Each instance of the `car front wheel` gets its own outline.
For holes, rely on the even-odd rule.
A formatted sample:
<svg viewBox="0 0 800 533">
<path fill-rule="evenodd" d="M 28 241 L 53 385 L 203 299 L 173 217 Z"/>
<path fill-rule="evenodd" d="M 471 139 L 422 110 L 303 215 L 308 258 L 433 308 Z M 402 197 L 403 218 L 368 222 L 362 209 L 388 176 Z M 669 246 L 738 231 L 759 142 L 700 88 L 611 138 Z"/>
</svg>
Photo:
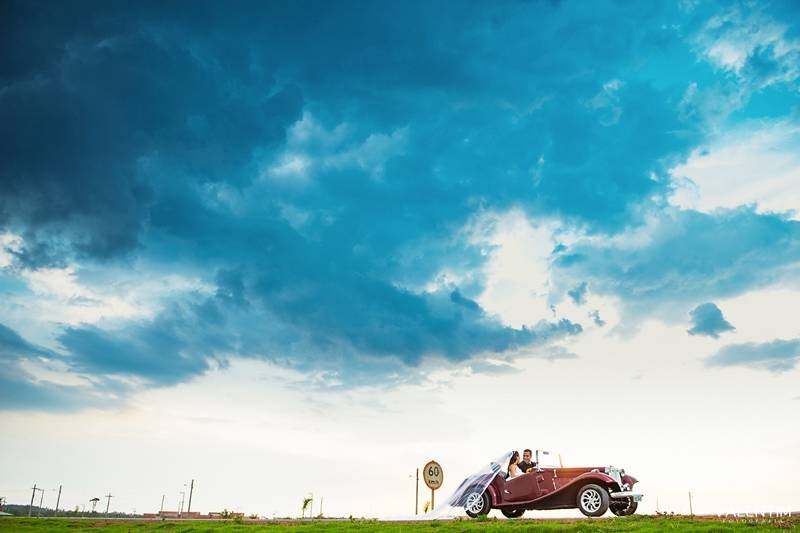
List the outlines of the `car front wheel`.
<svg viewBox="0 0 800 533">
<path fill-rule="evenodd" d="M 609 508 L 609 495 L 607 489 L 595 484 L 587 484 L 578 491 L 576 501 L 578 509 L 586 516 L 591 517 L 598 517 L 603 515 Z"/>
<path fill-rule="evenodd" d="M 491 510 L 491 501 L 489 495 L 486 491 L 480 491 L 476 488 L 474 491 L 468 492 L 465 501 L 464 507 L 467 515 L 473 518 L 475 518 L 480 515 L 485 515 Z"/>
</svg>

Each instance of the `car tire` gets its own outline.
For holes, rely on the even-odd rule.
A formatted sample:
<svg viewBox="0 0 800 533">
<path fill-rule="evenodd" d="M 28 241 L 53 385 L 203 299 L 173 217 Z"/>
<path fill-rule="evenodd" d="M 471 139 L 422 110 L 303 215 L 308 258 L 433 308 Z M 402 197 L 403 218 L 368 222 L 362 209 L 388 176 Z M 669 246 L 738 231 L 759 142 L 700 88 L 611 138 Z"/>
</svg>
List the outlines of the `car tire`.
<svg viewBox="0 0 800 533">
<path fill-rule="evenodd" d="M 479 487 L 475 487 L 466 492 L 464 507 L 466 514 L 472 518 L 487 514 L 491 509 L 491 499 L 487 491 L 480 492 L 481 488 Z"/>
<path fill-rule="evenodd" d="M 617 516 L 626 516 L 631 515 L 635 513 L 638 507 L 638 502 L 632 501 L 632 499 L 628 499 L 621 501 L 615 502 L 610 504 L 610 509 L 613 514 Z"/>
<path fill-rule="evenodd" d="M 524 513 L 526 509 L 501 509 L 501 513 L 507 518 L 512 519 L 521 517 Z"/>
<path fill-rule="evenodd" d="M 576 499 L 576 504 L 579 510 L 587 517 L 598 517 L 603 515 L 609 509 L 610 499 L 608 491 L 604 487 L 594 484 L 586 484 L 578 491 Z"/>
</svg>

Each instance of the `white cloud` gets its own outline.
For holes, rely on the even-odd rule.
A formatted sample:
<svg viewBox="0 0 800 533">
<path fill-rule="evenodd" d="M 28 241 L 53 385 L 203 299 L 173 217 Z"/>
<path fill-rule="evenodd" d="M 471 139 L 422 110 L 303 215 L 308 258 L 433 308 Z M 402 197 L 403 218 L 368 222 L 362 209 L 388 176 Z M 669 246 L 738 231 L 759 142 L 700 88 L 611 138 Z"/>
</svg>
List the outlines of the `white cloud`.
<svg viewBox="0 0 800 533">
<path fill-rule="evenodd" d="M 356 168 L 366 172 L 374 179 L 381 179 L 386 161 L 405 152 L 408 136 L 408 128 L 399 128 L 389 133 L 374 132 L 360 139 L 347 123 L 340 123 L 332 129 L 327 129 L 306 110 L 301 119 L 290 128 L 285 148 L 276 158 L 267 164 L 264 176 L 268 179 L 286 184 L 306 184 L 317 172 L 334 169 Z"/>
<path fill-rule="evenodd" d="M 619 103 L 619 97 L 618 93 L 625 83 L 617 79 L 613 79 L 603 84 L 602 90 L 593 97 L 584 103 L 588 108 L 604 112 L 599 121 L 602 125 L 607 126 L 616 124 L 619 120 L 622 114 L 622 108 Z"/>
<path fill-rule="evenodd" d="M 12 275 L 27 288 L 23 291 L 10 291 L 0 299 L 0 322 L 13 329 L 32 343 L 54 348 L 54 339 L 62 326 L 152 318 L 161 308 L 165 299 L 181 293 L 187 294 L 208 295 L 213 293 L 216 286 L 190 274 L 165 273 L 158 275 L 146 275 L 129 265 L 117 267 L 107 266 L 95 271 L 91 267 L 77 268 L 74 264 L 62 268 L 22 269 Z M 149 272 L 158 272 L 162 265 L 150 265 Z"/>
<path fill-rule="evenodd" d="M 476 300 L 487 312 L 497 315 L 506 325 L 514 327 L 530 326 L 541 320 L 554 318 L 549 301 L 549 257 L 556 243 L 553 237 L 555 223 L 543 223 L 535 227 L 529 223 L 524 214 L 518 211 L 511 211 L 503 214 L 489 213 L 483 214 L 483 220 L 473 225 L 486 234 L 473 234 L 473 241 L 488 247 L 489 251 L 486 265 L 484 269 L 485 281 L 484 291 Z"/>
<path fill-rule="evenodd" d="M 779 338 L 792 338 L 800 336 L 800 328 L 797 321 L 797 304 L 800 300 L 800 286 L 774 286 L 760 290 L 749 292 L 734 298 L 720 299 L 715 302 L 723 312 L 727 320 L 737 328 L 735 332 L 727 338 L 729 342 L 741 343 L 748 342 L 760 343 L 769 342 Z"/>
<path fill-rule="evenodd" d="M 167 492 L 167 508 L 175 507 L 183 483 L 197 479 L 193 509 L 207 510 L 225 507 L 268 515 L 297 515 L 301 498 L 310 491 L 325 501 L 326 515 L 389 516 L 408 514 L 413 510 L 414 470 L 433 457 L 445 467 L 445 485 L 436 499 L 444 498 L 467 473 L 509 448 L 542 448 L 562 452 L 566 465 L 620 465 L 639 478 L 646 497 L 640 511 L 653 513 L 657 497 L 661 510 L 687 512 L 686 491 L 695 493 L 695 513 L 717 512 L 743 506 L 778 510 L 794 504 L 791 477 L 755 479 L 743 486 L 730 466 L 755 458 L 763 471 L 797 470 L 798 433 L 786 420 L 800 371 L 775 376 L 738 369 L 705 369 L 702 358 L 716 345 L 714 340 L 687 336 L 684 328 L 649 320 L 634 336 L 625 338 L 594 329 L 568 348 L 580 357 L 552 362 L 533 358 L 517 360 L 513 368 L 499 374 L 476 374 L 441 368 L 429 374 L 429 383 L 386 390 L 368 390 L 331 394 L 284 386 L 302 376 L 260 361 L 233 360 L 231 367 L 176 387 L 141 392 L 125 410 L 56 416 L 4 413 L 0 447 L 17 459 L 4 469 L 4 482 L 8 488 L 27 487 L 32 476 L 45 486 L 69 485 L 64 504 L 71 507 L 101 490 L 119 490 L 114 508 L 153 511 Z M 63 455 L 48 454 L 53 434 L 58 434 Z M 87 474 L 86 465 L 112 473 L 101 480 Z M 531 516 L 576 515 L 572 512 L 533 512 Z"/>
<path fill-rule="evenodd" d="M 306 178 L 312 163 L 311 159 L 307 155 L 299 153 L 284 153 L 277 162 L 268 169 L 269 175 L 281 178 L 288 177 Z"/>
<path fill-rule="evenodd" d="M 14 260 L 14 253 L 19 252 L 23 242 L 21 236 L 7 232 L 0 235 L 0 268 L 4 268 L 10 266 Z"/>
<path fill-rule="evenodd" d="M 100 292 L 83 285 L 78 281 L 74 267 L 50 268 L 22 271 L 20 274 L 36 297 L 27 299 L 28 304 L 38 307 L 39 311 L 34 317 L 38 320 L 46 320 L 76 325 L 82 323 L 93 323 L 103 318 L 128 318 L 147 315 L 143 309 L 134 305 L 123 297 L 113 294 Z"/>
<path fill-rule="evenodd" d="M 800 143 L 800 125 L 789 121 L 748 123 L 733 131 L 723 135 L 707 147 L 697 148 L 686 162 L 672 169 L 671 173 L 677 186 L 670 200 L 673 205 L 708 212 L 718 208 L 730 208 L 743 205 L 757 204 L 759 211 L 793 212 L 795 218 L 800 220 Z"/>
<path fill-rule="evenodd" d="M 466 474 L 508 448 L 543 448 L 561 452 L 567 465 L 617 464 L 637 476 L 646 495 L 641 512 L 654 512 L 656 497 L 662 510 L 687 512 L 686 491 L 693 490 L 696 513 L 788 508 L 791 504 L 791 480 L 759 479 L 745 487 L 738 483 L 730 465 L 756 456 L 763 470 L 798 469 L 799 433 L 786 422 L 800 369 L 777 376 L 741 368 L 706 368 L 703 360 L 721 346 L 718 340 L 686 335 L 687 323 L 670 325 L 648 319 L 635 331 L 620 333 L 617 301 L 594 295 L 589 285 L 585 305 L 559 301 L 556 312 L 587 325 L 583 334 L 550 348 L 537 347 L 512 359 L 489 355 L 481 363 L 445 364 L 426 360 L 418 370 L 427 378 L 422 384 L 334 393 L 306 390 L 295 384 L 305 376 L 264 362 L 234 359 L 230 366 L 175 387 L 140 391 L 122 411 L 93 411 L 61 416 L 3 413 L 0 446 L 17 460 L 3 472 L 8 487 L 27 486 L 31 475 L 45 483 L 70 485 L 64 504 L 71 507 L 99 491 L 125 487 L 113 504 L 118 509 L 155 510 L 166 492 L 168 509 L 177 505 L 183 482 L 197 479 L 193 508 L 207 511 L 225 507 L 272 516 L 296 516 L 300 499 L 310 491 L 324 500 L 326 515 L 395 516 L 412 512 L 415 469 L 434 457 L 445 467 L 445 485 L 436 498 L 443 498 Z M 549 255 L 556 243 L 591 237 L 564 234 L 556 222 L 528 220 L 520 211 L 487 215 L 472 227 L 474 240 L 487 249 L 486 286 L 479 303 L 510 325 L 519 326 L 552 317 Z M 761 341 L 796 335 L 795 309 L 800 288 L 775 287 L 716 302 L 736 328 L 736 342 Z M 85 290 L 70 272 L 58 271 L 31 281 L 39 292 L 67 298 Z M 86 474 L 85 463 L 114 473 L 101 484 Z M 45 443 L 55 432 L 66 455 L 52 457 Z M 586 314 L 597 308 L 608 325 L 594 328 Z M 574 511 L 530 513 L 534 516 L 575 515 Z"/>
<path fill-rule="evenodd" d="M 370 135 L 360 144 L 346 150 L 332 154 L 323 160 L 323 165 L 327 167 L 340 168 L 351 166 L 370 172 L 373 178 L 380 178 L 384 170 L 384 163 L 392 157 L 402 154 L 405 150 L 407 142 L 408 132 L 407 128 L 401 128 L 394 131 L 389 135 L 379 133 Z"/>
<path fill-rule="evenodd" d="M 777 82 L 790 82 L 800 77 L 800 41 L 786 37 L 787 25 L 778 22 L 757 8 L 750 9 L 746 12 L 739 8 L 734 8 L 725 13 L 711 18 L 697 37 L 697 43 L 700 53 L 717 67 L 747 78 L 761 88 Z M 745 72 L 748 60 L 758 53 L 767 53 L 770 60 L 774 61 L 780 68 L 770 74 Z"/>
<path fill-rule="evenodd" d="M 619 322 L 618 303 L 614 297 L 594 295 L 589 285 L 585 303 L 579 305 L 564 296 L 565 292 L 573 287 L 562 287 L 559 280 L 553 278 L 551 268 L 552 253 L 557 244 L 570 244 L 579 239 L 594 240 L 598 238 L 581 235 L 564 230 L 559 222 L 551 220 L 530 220 L 520 210 L 512 210 L 504 213 L 485 213 L 471 223 L 472 243 L 485 246 L 487 251 L 487 261 L 483 271 L 484 290 L 476 300 L 489 313 L 495 315 L 505 324 L 512 327 L 532 326 L 542 319 L 551 321 L 565 318 L 580 324 L 585 328 L 597 327 L 592 313 L 596 311 L 609 330 Z M 629 234 L 624 242 L 626 246 L 639 244 L 645 235 Z"/>
</svg>

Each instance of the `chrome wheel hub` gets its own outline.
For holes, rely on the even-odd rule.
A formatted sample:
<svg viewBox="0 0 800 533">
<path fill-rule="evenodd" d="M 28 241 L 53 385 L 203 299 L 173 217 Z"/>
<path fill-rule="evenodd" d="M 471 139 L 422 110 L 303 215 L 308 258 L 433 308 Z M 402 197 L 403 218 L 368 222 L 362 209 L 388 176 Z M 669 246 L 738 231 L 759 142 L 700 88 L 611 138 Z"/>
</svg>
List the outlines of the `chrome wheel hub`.
<svg viewBox="0 0 800 533">
<path fill-rule="evenodd" d="M 484 504 L 482 494 L 474 492 L 469 494 L 466 501 L 465 508 L 469 511 L 475 514 L 479 514 L 483 509 Z"/>
<path fill-rule="evenodd" d="M 581 505 L 584 510 L 590 513 L 595 512 L 600 509 L 602 501 L 601 495 L 597 490 L 593 489 L 588 489 L 582 493 L 581 498 Z"/>
</svg>

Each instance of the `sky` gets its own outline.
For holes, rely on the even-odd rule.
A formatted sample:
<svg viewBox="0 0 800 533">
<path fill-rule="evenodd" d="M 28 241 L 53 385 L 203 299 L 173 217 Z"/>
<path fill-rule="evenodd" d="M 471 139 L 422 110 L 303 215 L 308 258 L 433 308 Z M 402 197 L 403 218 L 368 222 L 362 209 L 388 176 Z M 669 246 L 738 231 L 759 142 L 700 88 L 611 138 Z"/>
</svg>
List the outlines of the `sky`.
<svg viewBox="0 0 800 533">
<path fill-rule="evenodd" d="M 640 480 L 641 512 L 687 512 L 690 490 L 695 512 L 795 511 L 800 442 L 800 18 L 797 2 L 662 1 L 658 2 L 372 2 L 9 2 L 0 4 L 0 398 L 1 495 L 13 503 L 27 503 L 34 483 L 45 488 L 44 505 L 54 506 L 57 486 L 64 485 L 61 506 L 72 509 L 111 492 L 111 510 L 147 512 L 178 507 L 184 485 L 195 479 L 194 510 L 231 509 L 268 516 L 298 516 L 303 497 L 312 492 L 326 515 L 384 517 L 413 513 L 415 469 L 436 458 L 445 473 L 439 499 L 469 473 L 509 449 L 535 448 L 560 453 L 566 465 L 620 465 Z"/>
</svg>

